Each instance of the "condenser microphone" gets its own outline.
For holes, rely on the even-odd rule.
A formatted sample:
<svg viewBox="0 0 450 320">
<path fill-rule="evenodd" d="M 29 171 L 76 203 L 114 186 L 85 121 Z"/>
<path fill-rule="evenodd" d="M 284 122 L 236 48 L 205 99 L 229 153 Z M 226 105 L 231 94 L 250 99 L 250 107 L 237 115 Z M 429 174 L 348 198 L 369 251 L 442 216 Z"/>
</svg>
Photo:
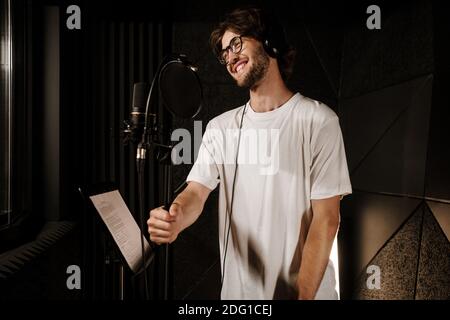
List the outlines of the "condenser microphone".
<svg viewBox="0 0 450 320">
<path fill-rule="evenodd" d="M 150 91 L 150 87 L 148 83 L 143 82 L 139 82 L 134 84 L 133 88 L 132 101 L 130 116 L 129 120 L 123 121 L 123 126 L 121 132 L 121 136 L 125 145 L 126 145 L 130 142 L 134 143 L 138 143 L 142 134 L 144 130 L 146 114 L 146 109 L 147 97 Z"/>
<path fill-rule="evenodd" d="M 131 116 L 130 120 L 133 129 L 142 129 L 144 125 L 145 119 L 146 103 L 150 88 L 149 84 L 145 82 L 139 82 L 134 84 L 133 91 L 132 105 Z"/>
</svg>

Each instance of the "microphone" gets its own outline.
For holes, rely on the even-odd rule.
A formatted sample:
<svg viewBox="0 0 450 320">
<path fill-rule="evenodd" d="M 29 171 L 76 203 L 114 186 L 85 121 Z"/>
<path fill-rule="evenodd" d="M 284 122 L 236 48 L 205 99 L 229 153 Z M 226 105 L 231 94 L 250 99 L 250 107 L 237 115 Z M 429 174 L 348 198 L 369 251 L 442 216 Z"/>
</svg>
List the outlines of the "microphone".
<svg viewBox="0 0 450 320">
<path fill-rule="evenodd" d="M 150 88 L 148 83 L 144 82 L 139 82 L 134 84 L 133 91 L 132 109 L 131 114 L 131 121 L 132 127 L 137 128 L 143 128 L 144 123 L 145 119 L 146 103 Z"/>
<path fill-rule="evenodd" d="M 133 88 L 132 103 L 130 117 L 130 121 L 124 121 L 123 138 L 125 145 L 130 141 L 134 143 L 138 143 L 140 138 L 142 135 L 144 127 L 147 98 L 150 90 L 149 84 L 145 82 L 139 82 L 134 84 Z"/>
</svg>

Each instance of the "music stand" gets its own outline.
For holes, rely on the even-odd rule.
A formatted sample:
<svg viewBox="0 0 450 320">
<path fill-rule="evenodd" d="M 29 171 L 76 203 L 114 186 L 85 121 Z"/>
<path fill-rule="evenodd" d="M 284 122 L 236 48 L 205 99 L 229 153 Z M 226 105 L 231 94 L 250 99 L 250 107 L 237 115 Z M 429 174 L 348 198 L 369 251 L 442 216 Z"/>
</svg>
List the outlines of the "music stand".
<svg viewBox="0 0 450 320">
<path fill-rule="evenodd" d="M 78 189 L 83 199 L 89 215 L 93 216 L 95 220 L 100 221 L 101 228 L 105 233 L 112 244 L 113 250 L 110 254 L 119 258 L 119 299 L 123 300 L 124 296 L 124 275 L 125 271 L 130 272 L 135 275 L 139 275 L 143 271 L 145 271 L 154 258 L 154 252 L 152 246 L 145 238 L 141 232 L 139 227 L 115 185 L 110 183 L 106 183 L 98 185 L 86 187 L 79 187 Z M 146 262 L 144 267 L 143 260 L 142 244 L 144 246 Z M 96 213 L 90 213 L 95 211 Z"/>
</svg>

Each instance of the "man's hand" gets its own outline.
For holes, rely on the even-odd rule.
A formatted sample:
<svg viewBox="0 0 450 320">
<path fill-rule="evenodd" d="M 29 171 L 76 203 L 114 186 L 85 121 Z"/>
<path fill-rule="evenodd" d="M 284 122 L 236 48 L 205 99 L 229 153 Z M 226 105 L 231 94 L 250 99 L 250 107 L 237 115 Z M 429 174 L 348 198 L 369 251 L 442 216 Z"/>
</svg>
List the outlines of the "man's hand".
<svg viewBox="0 0 450 320">
<path fill-rule="evenodd" d="M 150 236 L 150 240 L 158 244 L 171 243 L 176 240 L 177 236 L 182 230 L 181 223 L 183 219 L 183 210 L 181 205 L 175 202 L 170 206 L 169 212 L 163 209 L 163 207 L 156 208 L 150 211 L 150 217 L 147 221 L 148 229 Z"/>
<path fill-rule="evenodd" d="M 163 209 L 163 207 L 156 208 L 150 211 L 150 217 L 147 221 L 148 227 L 148 231 L 150 235 L 150 240 L 158 244 L 167 243 L 171 243 L 176 240 L 179 233 L 194 223 L 201 213 L 205 202 L 211 190 L 199 183 L 191 181 L 185 189 L 176 197 L 168 211 Z"/>
</svg>

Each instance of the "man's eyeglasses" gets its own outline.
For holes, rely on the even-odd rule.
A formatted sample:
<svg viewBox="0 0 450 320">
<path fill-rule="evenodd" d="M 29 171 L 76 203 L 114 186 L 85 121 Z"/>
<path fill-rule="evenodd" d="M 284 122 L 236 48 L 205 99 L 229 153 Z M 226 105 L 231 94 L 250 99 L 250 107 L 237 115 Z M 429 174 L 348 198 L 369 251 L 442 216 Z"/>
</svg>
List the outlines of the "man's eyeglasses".
<svg viewBox="0 0 450 320">
<path fill-rule="evenodd" d="M 230 40 L 230 42 L 228 46 L 219 52 L 218 57 L 219 62 L 224 65 L 228 65 L 229 63 L 229 53 L 230 51 L 234 53 L 234 54 L 238 54 L 241 52 L 242 48 L 242 36 L 236 36 Z"/>
</svg>

